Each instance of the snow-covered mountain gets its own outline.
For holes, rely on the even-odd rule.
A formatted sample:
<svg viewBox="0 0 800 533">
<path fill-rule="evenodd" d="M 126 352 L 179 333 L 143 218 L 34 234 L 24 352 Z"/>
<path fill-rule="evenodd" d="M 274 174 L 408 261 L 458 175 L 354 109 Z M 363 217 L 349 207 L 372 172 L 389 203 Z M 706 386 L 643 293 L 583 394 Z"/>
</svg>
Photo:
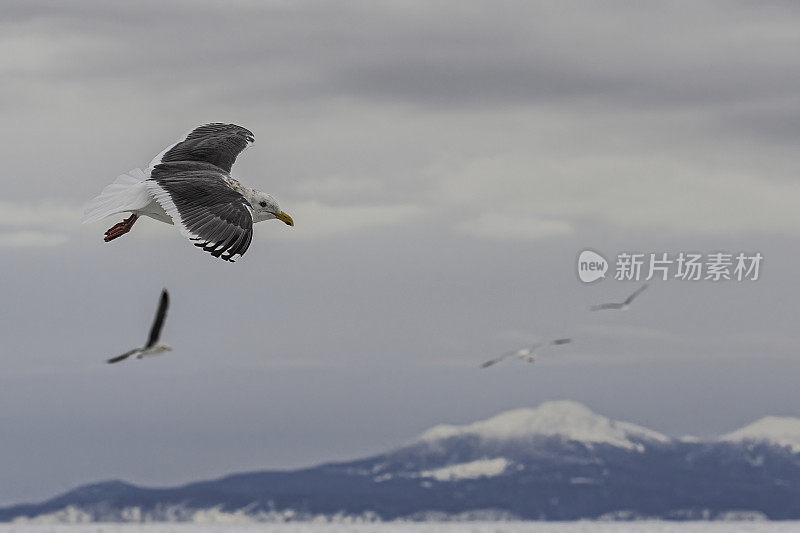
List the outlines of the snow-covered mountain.
<svg viewBox="0 0 800 533">
<path fill-rule="evenodd" d="M 172 488 L 151 489 L 116 481 L 84 486 L 42 503 L 0 509 L 0 520 L 113 521 L 175 521 L 352 519 L 508 519 L 651 518 L 684 519 L 760 517 L 800 520 L 800 419 L 768 417 L 714 440 L 673 439 L 641 426 L 606 418 L 573 401 L 546 402 L 535 409 L 517 409 L 466 425 L 442 425 L 431 428 L 409 444 L 377 456 L 292 471 L 244 473 Z"/>
<path fill-rule="evenodd" d="M 764 443 L 787 448 L 794 453 L 800 453 L 800 419 L 791 417 L 767 416 L 737 430 L 719 437 L 719 441 L 746 443 Z"/>
<path fill-rule="evenodd" d="M 505 412 L 488 419 L 463 426 L 443 425 L 436 426 L 421 434 L 420 441 L 434 441 L 456 437 L 475 436 L 487 441 L 494 440 L 528 440 L 543 437 L 578 442 L 588 445 L 597 444 L 606 444 L 627 449 L 642 451 L 646 442 L 668 443 L 670 439 L 662 434 L 634 424 L 615 421 L 595 413 L 582 404 L 571 401 L 553 401 L 544 403 L 535 409 L 519 409 Z"/>
</svg>

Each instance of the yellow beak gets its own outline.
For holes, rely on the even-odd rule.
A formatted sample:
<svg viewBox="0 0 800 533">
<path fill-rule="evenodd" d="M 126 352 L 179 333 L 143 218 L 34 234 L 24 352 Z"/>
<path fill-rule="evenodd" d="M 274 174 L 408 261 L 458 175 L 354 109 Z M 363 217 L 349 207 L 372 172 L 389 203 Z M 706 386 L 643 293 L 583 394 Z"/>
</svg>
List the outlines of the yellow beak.
<svg viewBox="0 0 800 533">
<path fill-rule="evenodd" d="M 293 220 L 290 215 L 286 214 L 285 212 L 281 211 L 280 213 L 276 215 L 277 219 L 282 221 L 286 224 L 290 226 L 294 226 L 294 224 Z"/>
</svg>

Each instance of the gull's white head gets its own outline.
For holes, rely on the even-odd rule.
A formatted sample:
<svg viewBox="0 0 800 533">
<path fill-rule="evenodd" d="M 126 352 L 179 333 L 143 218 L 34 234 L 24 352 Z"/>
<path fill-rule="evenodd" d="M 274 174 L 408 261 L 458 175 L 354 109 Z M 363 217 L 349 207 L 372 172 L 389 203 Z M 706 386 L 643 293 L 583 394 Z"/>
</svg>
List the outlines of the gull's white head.
<svg viewBox="0 0 800 533">
<path fill-rule="evenodd" d="M 277 219 L 290 226 L 294 225 L 292 218 L 281 210 L 277 200 L 269 194 L 253 189 L 252 192 L 252 198 L 247 198 L 253 209 L 253 222 L 259 222 L 264 220 Z"/>
</svg>

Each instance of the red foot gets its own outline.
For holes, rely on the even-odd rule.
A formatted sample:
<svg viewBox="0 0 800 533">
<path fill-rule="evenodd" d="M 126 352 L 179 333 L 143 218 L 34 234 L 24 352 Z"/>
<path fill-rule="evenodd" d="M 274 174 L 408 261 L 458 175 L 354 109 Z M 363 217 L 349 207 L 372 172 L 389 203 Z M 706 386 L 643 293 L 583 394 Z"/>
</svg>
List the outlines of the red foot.
<svg viewBox="0 0 800 533">
<path fill-rule="evenodd" d="M 132 214 L 130 217 L 115 225 L 105 232 L 104 242 L 108 242 L 121 236 L 129 232 L 138 218 L 138 215 Z"/>
</svg>

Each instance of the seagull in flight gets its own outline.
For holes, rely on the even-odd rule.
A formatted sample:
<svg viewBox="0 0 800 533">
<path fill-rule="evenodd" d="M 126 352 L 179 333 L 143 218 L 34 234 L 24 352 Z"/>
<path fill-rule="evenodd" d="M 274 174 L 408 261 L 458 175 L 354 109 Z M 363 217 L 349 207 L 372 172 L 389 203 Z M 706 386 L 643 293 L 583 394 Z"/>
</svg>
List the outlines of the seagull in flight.
<svg viewBox="0 0 800 533">
<path fill-rule="evenodd" d="M 607 303 L 591 306 L 590 310 L 594 311 L 605 310 L 619 310 L 624 311 L 628 309 L 635 298 L 640 294 L 649 286 L 645 283 L 639 288 L 630 295 L 624 302 L 620 303 Z"/>
<path fill-rule="evenodd" d="M 167 351 L 172 351 L 171 347 L 159 341 L 160 334 L 165 320 L 169 303 L 169 295 L 165 288 L 161 294 L 159 305 L 146 343 L 143 347 L 139 347 L 107 360 L 109 364 L 116 363 L 134 355 L 139 359 L 151 355 L 157 355 Z"/>
<path fill-rule="evenodd" d="M 571 342 L 572 338 L 562 338 L 546 342 L 541 342 L 525 348 L 503 354 L 498 357 L 481 364 L 481 368 L 486 368 L 495 364 L 509 357 L 516 357 L 530 363 L 536 362 L 532 354 L 535 350 L 544 346 L 555 345 L 563 345 Z"/>
<path fill-rule="evenodd" d="M 118 213 L 130 213 L 129 217 L 111 227 L 105 233 L 105 243 L 129 233 L 140 216 L 145 215 L 159 221 L 174 225 L 193 244 L 214 256 L 233 263 L 245 253 L 251 244 L 254 223 L 266 220 L 277 219 L 290 226 L 294 225 L 292 218 L 281 210 L 276 199 L 271 195 L 244 185 L 230 175 L 231 169 L 238 155 L 255 141 L 253 132 L 234 124 L 211 123 L 199 126 L 155 157 L 146 170 L 136 169 L 120 176 L 87 204 L 82 223 L 94 222 Z"/>
</svg>

